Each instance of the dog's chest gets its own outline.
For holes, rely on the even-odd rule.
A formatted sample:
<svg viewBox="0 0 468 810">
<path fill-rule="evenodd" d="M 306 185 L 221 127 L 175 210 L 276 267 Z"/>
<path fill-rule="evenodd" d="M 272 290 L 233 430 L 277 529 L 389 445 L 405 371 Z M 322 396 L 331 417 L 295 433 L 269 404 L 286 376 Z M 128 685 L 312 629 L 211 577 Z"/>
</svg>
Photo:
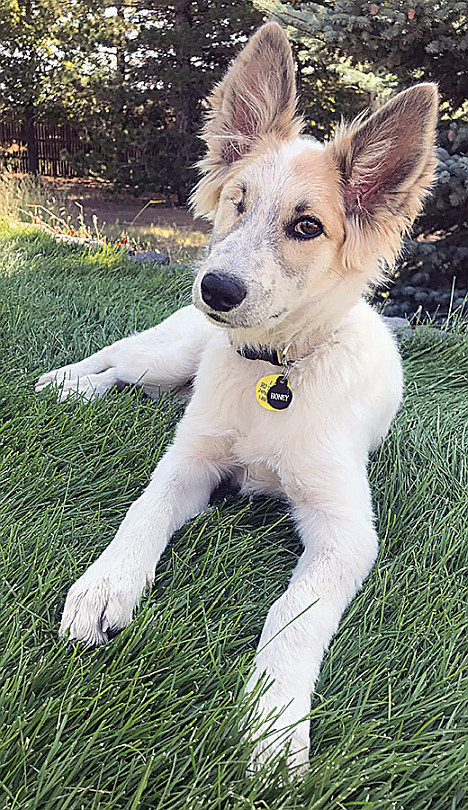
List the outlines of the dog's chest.
<svg viewBox="0 0 468 810">
<path fill-rule="evenodd" d="M 282 378 L 281 369 L 277 369 L 268 363 L 247 360 L 234 355 L 234 357 L 228 355 L 227 362 L 211 369 L 210 377 L 203 376 L 201 381 L 203 396 L 211 423 L 223 422 L 227 429 L 234 430 L 248 441 L 246 449 L 253 444 L 275 446 L 279 431 L 291 428 L 291 416 L 297 409 L 297 400 L 301 392 L 297 389 L 294 399 L 287 408 L 275 410 L 263 407 L 264 398 L 259 395 L 258 384 L 265 380 L 268 386 Z M 279 387 L 275 385 L 270 391 L 274 392 Z M 282 394 L 272 393 L 281 399 Z"/>
<path fill-rule="evenodd" d="M 243 494 L 266 494 L 278 497 L 285 496 L 289 488 L 287 484 L 297 467 L 304 452 L 310 454 L 311 448 L 305 446 L 304 440 L 299 440 L 305 420 L 298 421 L 298 415 L 301 411 L 299 399 L 301 393 L 296 389 L 296 401 L 291 403 L 287 410 L 271 411 L 262 407 L 255 396 L 255 387 L 260 375 L 254 374 L 252 379 L 246 385 L 235 409 L 228 407 L 225 412 L 230 421 L 230 456 L 235 467 L 241 470 L 240 483 Z"/>
<path fill-rule="evenodd" d="M 302 454 L 297 451 L 298 443 L 304 452 L 304 435 L 309 433 L 305 424 L 309 416 L 309 408 L 304 409 L 303 387 L 296 380 L 296 386 L 292 385 L 292 399 L 288 407 L 281 410 L 270 410 L 262 407 L 256 395 L 256 386 L 263 376 L 281 376 L 281 370 L 264 362 L 250 361 L 239 357 L 230 349 L 224 353 L 218 348 L 217 352 L 207 357 L 201 368 L 191 409 L 195 409 L 199 420 L 206 432 L 225 437 L 227 450 L 231 464 L 240 470 L 240 481 L 245 491 L 254 492 L 262 491 L 278 495 L 284 492 L 283 473 Z"/>
</svg>

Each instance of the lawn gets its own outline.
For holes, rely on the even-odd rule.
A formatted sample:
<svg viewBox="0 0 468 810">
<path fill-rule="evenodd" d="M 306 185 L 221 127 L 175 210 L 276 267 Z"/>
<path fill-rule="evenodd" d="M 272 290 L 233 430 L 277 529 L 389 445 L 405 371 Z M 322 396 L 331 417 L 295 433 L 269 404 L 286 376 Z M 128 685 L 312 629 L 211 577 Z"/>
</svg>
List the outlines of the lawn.
<svg viewBox="0 0 468 810">
<path fill-rule="evenodd" d="M 132 625 L 107 646 L 90 652 L 57 640 L 60 611 L 68 587 L 110 540 L 130 503 L 141 490 L 172 434 L 182 406 L 167 394 L 154 403 L 132 389 L 88 405 L 74 400 L 57 405 L 52 390 L 35 397 L 32 384 L 39 373 L 83 356 L 117 338 L 152 325 L 189 300 L 191 277 L 187 269 L 140 267 L 108 247 L 94 253 L 55 242 L 41 234 L 5 225 L 0 232 L 0 298 L 2 371 L 0 385 L 0 514 L 2 575 L 0 641 L 1 664 L 0 807 L 21 810 L 180 810 L 317 809 L 453 810 L 467 806 L 468 726 L 467 650 L 468 466 L 468 335 L 462 323 L 440 342 L 426 333 L 405 344 L 406 396 L 392 432 L 369 463 L 381 549 L 376 567 L 345 616 L 324 663 L 313 704 L 310 771 L 296 783 L 285 780 L 281 762 L 249 778 L 244 773 L 253 742 L 241 738 L 237 725 L 247 706 L 238 701 L 267 608 L 285 587 L 300 549 L 285 509 L 270 501 L 250 503 L 228 495 L 176 534 L 159 567 L 154 586 Z"/>
</svg>

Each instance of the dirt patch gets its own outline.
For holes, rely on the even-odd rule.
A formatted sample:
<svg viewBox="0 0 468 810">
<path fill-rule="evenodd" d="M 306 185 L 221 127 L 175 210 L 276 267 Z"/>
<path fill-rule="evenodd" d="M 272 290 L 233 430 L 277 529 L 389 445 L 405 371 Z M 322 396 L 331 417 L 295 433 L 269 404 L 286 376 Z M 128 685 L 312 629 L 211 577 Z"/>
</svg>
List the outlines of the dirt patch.
<svg viewBox="0 0 468 810">
<path fill-rule="evenodd" d="M 83 213 L 86 224 L 91 225 L 94 214 L 99 222 L 111 225 L 118 224 L 125 229 L 133 224 L 140 226 L 156 225 L 192 229 L 206 233 L 210 230 L 209 223 L 201 219 L 194 219 L 189 209 L 171 206 L 166 199 L 156 193 L 135 197 L 130 194 L 113 192 L 109 184 L 104 182 L 85 179 L 69 179 L 41 177 L 45 184 L 51 188 L 51 194 L 55 192 L 83 206 Z"/>
</svg>

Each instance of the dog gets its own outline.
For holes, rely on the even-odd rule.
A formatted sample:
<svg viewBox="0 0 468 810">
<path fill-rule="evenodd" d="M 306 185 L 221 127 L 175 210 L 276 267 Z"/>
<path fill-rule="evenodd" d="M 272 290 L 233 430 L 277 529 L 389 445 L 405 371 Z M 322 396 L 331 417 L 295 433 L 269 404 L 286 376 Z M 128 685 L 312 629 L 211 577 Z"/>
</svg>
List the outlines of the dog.
<svg viewBox="0 0 468 810">
<path fill-rule="evenodd" d="M 129 509 L 113 541 L 68 591 L 59 633 L 87 645 L 101 645 L 131 622 L 135 609 L 173 532 L 207 507 L 213 488 L 229 477 L 243 495 L 266 495 L 287 499 L 304 549 L 287 589 L 269 609 L 246 692 L 257 691 L 262 733 L 252 759 L 257 768 L 275 752 L 285 752 L 290 770 L 303 768 L 308 761 L 310 699 L 323 657 L 344 612 L 373 566 L 378 548 L 366 467 L 369 454 L 385 437 L 402 397 L 402 369 L 396 342 L 381 318 L 363 299 L 367 290 L 382 280 L 400 250 L 402 236 L 412 224 L 434 179 L 437 88 L 425 82 L 402 92 L 371 115 L 342 126 L 325 146 L 300 135 L 301 121 L 296 114 L 295 70 L 290 46 L 279 24 L 269 21 L 253 35 L 208 100 L 210 110 L 202 133 L 208 149 L 200 164 L 201 178 L 192 197 L 194 212 L 213 221 L 212 235 L 193 284 L 193 305 L 185 307 L 154 328 L 119 341 L 84 360 L 42 375 L 36 386 L 38 391 L 55 381 L 62 399 L 77 391 L 89 398 L 99 397 L 118 384 L 140 384 L 149 391 L 179 388 L 193 381 L 193 392 L 174 439 L 138 500 Z"/>
</svg>

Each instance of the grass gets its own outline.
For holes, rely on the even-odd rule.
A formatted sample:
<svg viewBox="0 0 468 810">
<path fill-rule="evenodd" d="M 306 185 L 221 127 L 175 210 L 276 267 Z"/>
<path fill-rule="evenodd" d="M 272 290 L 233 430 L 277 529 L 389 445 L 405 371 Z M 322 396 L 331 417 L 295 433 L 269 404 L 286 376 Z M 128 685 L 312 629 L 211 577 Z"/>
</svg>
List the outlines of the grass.
<svg viewBox="0 0 468 810">
<path fill-rule="evenodd" d="M 92 252 L 57 243 L 43 234 L 5 224 L 0 232 L 0 301 L 2 374 L 0 384 L 0 517 L 2 574 L 0 640 L 1 665 L 0 808 L 12 810 L 265 810 L 364 810 L 456 810 L 466 806 L 467 740 L 467 503 L 468 337 L 462 323 L 440 343 L 422 335 L 405 346 L 406 396 L 392 432 L 369 465 L 382 550 L 375 569 L 347 613 L 325 660 L 313 702 L 310 771 L 298 782 L 287 782 L 280 762 L 249 778 L 244 773 L 252 742 L 240 738 L 239 718 L 248 708 L 238 698 L 268 606 L 283 591 L 300 549 L 290 522 L 280 506 L 268 501 L 249 503 L 230 496 L 179 531 L 162 559 L 150 597 L 145 601 L 132 625 L 106 647 L 93 651 L 69 648 L 56 634 L 66 589 L 110 540 L 131 501 L 138 495 L 172 434 L 182 406 L 167 394 L 155 403 L 131 390 L 88 405 L 72 401 L 57 405 L 52 392 L 35 397 L 32 384 L 41 371 L 81 357 L 132 330 L 147 328 L 189 299 L 190 275 L 185 271 L 139 267 L 108 247 Z"/>
<path fill-rule="evenodd" d="M 153 212 L 152 202 L 162 202 L 157 200 L 151 201 L 146 204 L 141 201 L 141 208 L 130 225 L 124 225 L 118 220 L 111 222 L 100 221 L 95 215 L 90 219 L 85 198 L 82 204 L 72 199 L 66 187 L 61 188 L 39 177 L 23 176 L 16 176 L 4 172 L 0 174 L 0 219 L 32 224 L 37 228 L 52 234 L 97 241 L 131 248 L 135 251 L 152 250 L 167 253 L 172 263 L 191 263 L 198 255 L 202 246 L 206 243 L 207 234 L 194 227 L 181 227 L 169 221 L 163 224 L 154 224 L 142 223 L 139 217 L 147 207 Z"/>
<path fill-rule="evenodd" d="M 131 246 L 136 250 L 155 250 L 166 253 L 172 263 L 184 264 L 193 262 L 200 254 L 200 250 L 207 241 L 206 233 L 191 227 L 181 227 L 175 223 L 140 225 L 136 223 L 125 228 L 125 233 Z M 118 239 L 122 229 L 115 223 L 104 225 L 104 230 L 110 240 L 114 241 Z"/>
</svg>

